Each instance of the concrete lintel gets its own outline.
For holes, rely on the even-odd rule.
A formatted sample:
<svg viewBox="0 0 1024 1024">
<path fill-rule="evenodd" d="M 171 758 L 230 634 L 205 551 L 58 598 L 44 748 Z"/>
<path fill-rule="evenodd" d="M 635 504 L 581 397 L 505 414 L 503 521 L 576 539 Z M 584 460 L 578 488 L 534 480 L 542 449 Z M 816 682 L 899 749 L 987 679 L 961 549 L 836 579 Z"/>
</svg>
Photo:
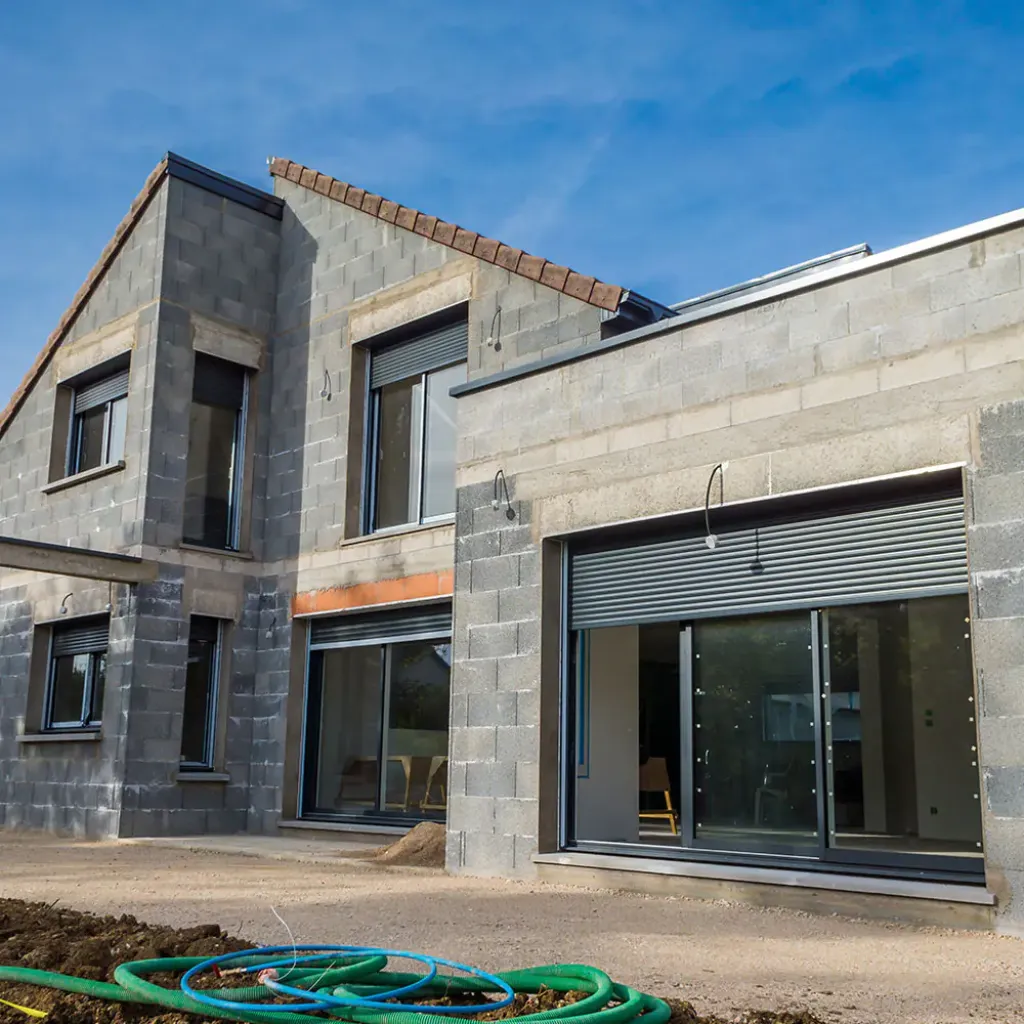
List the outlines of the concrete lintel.
<svg viewBox="0 0 1024 1024">
<path fill-rule="evenodd" d="M 158 562 L 131 556 L 13 538 L 0 538 L 0 567 L 119 583 L 134 584 L 155 581 L 159 575 Z"/>
</svg>

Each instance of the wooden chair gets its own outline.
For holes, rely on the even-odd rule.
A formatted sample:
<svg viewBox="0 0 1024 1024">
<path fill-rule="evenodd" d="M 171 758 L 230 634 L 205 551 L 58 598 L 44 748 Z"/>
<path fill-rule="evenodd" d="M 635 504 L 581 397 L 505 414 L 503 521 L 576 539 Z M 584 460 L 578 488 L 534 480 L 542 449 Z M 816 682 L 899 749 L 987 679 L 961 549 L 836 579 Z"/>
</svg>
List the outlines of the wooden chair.
<svg viewBox="0 0 1024 1024">
<path fill-rule="evenodd" d="M 665 809 L 656 811 L 641 811 L 639 815 L 641 820 L 668 820 L 673 835 L 678 834 L 676 810 L 673 808 L 670 791 L 670 782 L 666 758 L 651 758 L 639 766 L 639 793 L 660 793 L 665 801 Z"/>
</svg>

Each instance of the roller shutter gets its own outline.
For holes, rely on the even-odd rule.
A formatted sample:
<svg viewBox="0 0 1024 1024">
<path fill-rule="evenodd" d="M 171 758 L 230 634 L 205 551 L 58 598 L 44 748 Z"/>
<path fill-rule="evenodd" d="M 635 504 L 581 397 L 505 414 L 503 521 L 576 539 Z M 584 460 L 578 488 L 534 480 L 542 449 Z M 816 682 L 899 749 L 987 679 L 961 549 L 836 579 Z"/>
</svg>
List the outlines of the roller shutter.
<svg viewBox="0 0 1024 1024">
<path fill-rule="evenodd" d="M 84 387 L 76 389 L 74 393 L 74 414 L 79 414 L 127 395 L 130 372 L 126 369 L 111 376 Z"/>
<path fill-rule="evenodd" d="M 468 325 L 464 321 L 430 331 L 412 339 L 371 351 L 370 388 L 375 389 L 426 372 L 467 360 L 468 342 Z"/>
<path fill-rule="evenodd" d="M 364 645 L 387 642 L 450 636 L 452 627 L 451 605 L 446 603 L 402 611 L 397 610 L 357 615 L 339 616 L 312 620 L 309 646 L 316 648 Z"/>
<path fill-rule="evenodd" d="M 106 651 L 108 644 L 109 620 L 105 618 L 74 625 L 55 627 L 53 632 L 52 653 L 54 657 Z"/>
<path fill-rule="evenodd" d="M 571 556 L 571 627 L 577 629 L 624 624 L 691 619 L 829 604 L 846 604 L 966 591 L 968 581 L 963 497 L 956 496 L 915 503 L 734 530 L 718 534 L 719 546 L 708 549 L 703 532 L 689 536 L 598 551 L 581 551 Z"/>
</svg>

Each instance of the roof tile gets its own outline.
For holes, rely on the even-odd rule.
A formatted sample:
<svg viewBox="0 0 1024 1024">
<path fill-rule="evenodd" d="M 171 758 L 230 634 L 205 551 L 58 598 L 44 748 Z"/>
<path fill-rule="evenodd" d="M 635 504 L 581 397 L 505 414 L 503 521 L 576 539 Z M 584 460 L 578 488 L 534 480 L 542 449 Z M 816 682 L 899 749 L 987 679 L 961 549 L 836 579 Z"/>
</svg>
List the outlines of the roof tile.
<svg viewBox="0 0 1024 1024">
<path fill-rule="evenodd" d="M 326 176 L 284 158 L 271 158 L 270 173 L 319 192 L 403 229 L 417 233 L 438 243 L 472 255 L 480 260 L 494 264 L 584 302 L 614 311 L 622 300 L 625 291 L 618 286 L 607 284 L 536 256 L 413 209 Z"/>
<path fill-rule="evenodd" d="M 495 260 L 496 264 L 512 272 L 516 272 L 520 258 L 523 256 L 522 250 L 510 247 L 504 244 L 499 244 Z"/>
<path fill-rule="evenodd" d="M 571 270 L 563 287 L 565 294 L 583 301 L 589 301 L 596 279 L 590 276 L 583 275 Z"/>
<path fill-rule="evenodd" d="M 520 259 L 516 271 L 523 276 L 535 281 L 540 281 L 546 260 L 541 257 L 534 256 L 524 253 Z"/>
<path fill-rule="evenodd" d="M 456 249 L 463 252 L 472 254 L 473 250 L 478 238 L 477 234 L 466 229 L 459 227 L 456 231 L 451 245 Z"/>
<path fill-rule="evenodd" d="M 435 227 L 433 235 L 433 240 L 450 247 L 453 247 L 454 237 L 457 229 L 457 225 L 442 221 L 438 221 Z"/>
<path fill-rule="evenodd" d="M 541 283 L 556 290 L 563 291 L 566 279 L 570 272 L 569 268 L 552 263 L 547 262 L 544 267 L 541 274 Z"/>
</svg>

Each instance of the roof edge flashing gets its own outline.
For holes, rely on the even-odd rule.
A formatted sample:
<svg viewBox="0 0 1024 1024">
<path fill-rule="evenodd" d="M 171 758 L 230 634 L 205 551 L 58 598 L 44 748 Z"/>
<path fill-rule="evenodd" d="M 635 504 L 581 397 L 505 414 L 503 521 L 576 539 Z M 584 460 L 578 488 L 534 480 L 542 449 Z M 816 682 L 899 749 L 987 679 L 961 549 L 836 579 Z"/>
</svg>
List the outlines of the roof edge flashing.
<svg viewBox="0 0 1024 1024">
<path fill-rule="evenodd" d="M 172 152 L 168 151 L 165 158 L 168 175 L 196 186 L 209 192 L 247 207 L 277 220 L 282 220 L 284 200 L 239 180 L 229 177 Z"/>
</svg>

